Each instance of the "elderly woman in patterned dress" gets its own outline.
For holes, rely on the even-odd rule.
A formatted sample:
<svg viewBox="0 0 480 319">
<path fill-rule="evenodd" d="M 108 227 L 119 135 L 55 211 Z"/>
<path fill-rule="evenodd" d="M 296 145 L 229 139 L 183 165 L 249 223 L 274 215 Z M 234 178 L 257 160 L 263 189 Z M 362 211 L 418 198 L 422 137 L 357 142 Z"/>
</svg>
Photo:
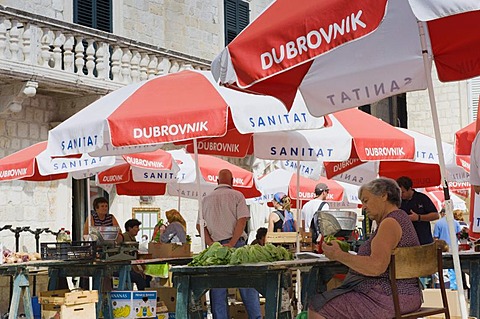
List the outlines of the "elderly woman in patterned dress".
<svg viewBox="0 0 480 319">
<path fill-rule="evenodd" d="M 388 267 L 392 250 L 397 247 L 419 246 L 419 241 L 412 223 L 406 213 L 399 209 L 401 201 L 400 189 L 394 180 L 383 178 L 379 178 L 362 186 L 359 191 L 359 195 L 368 218 L 374 220 L 378 226 L 367 241 L 360 248 L 357 255 L 350 254 L 342 251 L 336 242 L 330 245 L 324 243 L 322 247 L 325 255 L 331 260 L 335 260 L 347 265 L 350 269 L 344 282 L 340 287 L 315 296 L 310 300 L 308 318 L 313 319 L 331 318 L 338 319 L 346 318 L 347 319 L 394 318 L 394 305 L 388 275 Z M 398 280 L 399 297 L 402 312 L 416 311 L 421 305 L 421 293 L 418 280 L 413 279 Z"/>
</svg>

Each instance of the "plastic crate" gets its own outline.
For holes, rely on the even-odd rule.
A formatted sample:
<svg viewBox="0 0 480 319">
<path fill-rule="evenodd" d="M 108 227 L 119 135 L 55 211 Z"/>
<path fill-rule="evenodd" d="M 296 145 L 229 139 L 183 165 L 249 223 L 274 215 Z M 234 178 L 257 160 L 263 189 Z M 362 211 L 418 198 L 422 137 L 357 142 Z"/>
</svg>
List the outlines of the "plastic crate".
<svg viewBox="0 0 480 319">
<path fill-rule="evenodd" d="M 95 258 L 96 254 L 96 242 L 92 241 L 74 241 L 70 243 L 64 242 L 57 242 L 41 243 L 41 256 L 43 260 L 91 260 Z"/>
</svg>

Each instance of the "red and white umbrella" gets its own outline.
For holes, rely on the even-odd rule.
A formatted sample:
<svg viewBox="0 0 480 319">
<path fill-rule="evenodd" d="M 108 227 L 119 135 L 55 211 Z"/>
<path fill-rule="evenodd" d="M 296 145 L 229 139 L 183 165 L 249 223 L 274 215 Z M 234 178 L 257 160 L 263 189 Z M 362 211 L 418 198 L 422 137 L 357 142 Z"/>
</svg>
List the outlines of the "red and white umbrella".
<svg viewBox="0 0 480 319">
<path fill-rule="evenodd" d="M 166 190 L 165 183 L 174 182 L 180 169 L 170 153 L 160 149 L 152 152 L 132 154 L 122 156 L 123 162 L 113 167 L 98 174 L 97 181 L 98 184 L 110 191 L 110 188 L 102 185 L 115 185 L 117 194 L 121 195 L 140 196 L 149 196 L 164 195 Z"/>
<path fill-rule="evenodd" d="M 129 85 L 112 92 L 98 100 L 49 131 L 48 145 L 49 155 L 64 155 L 84 153 L 93 153 L 97 155 L 106 155 L 136 153 L 150 151 L 165 143 L 209 137 L 219 137 L 225 135 L 228 129 L 235 128 L 241 133 L 260 131 L 323 127 L 324 118 L 315 118 L 309 114 L 301 97 L 296 100 L 294 109 L 289 113 L 280 101 L 271 97 L 254 95 L 227 89 L 218 85 L 209 72 L 185 71 L 157 77 L 150 80 Z"/>
<path fill-rule="evenodd" d="M 329 193 L 325 201 L 332 202 L 346 202 L 355 206 L 361 203 L 358 197 L 358 186 L 327 179 L 324 177 L 315 180 L 300 176 L 298 186 L 297 185 L 297 175 L 293 172 L 282 169 L 277 169 L 265 175 L 256 180 L 258 187 L 262 194 L 260 197 L 254 199 L 254 202 L 264 203 L 272 201 L 274 194 L 280 192 L 287 194 L 294 200 L 298 199 L 302 202 L 306 202 L 312 200 L 315 196 L 314 192 L 315 186 L 319 183 L 324 183 L 328 185 L 329 189 Z M 296 203 L 292 201 L 292 207 L 296 207 Z"/>
<path fill-rule="evenodd" d="M 480 19 L 480 2 L 464 0 L 414 0 L 406 1 L 370 0 L 300 1 L 277 0 L 269 7 L 225 48 L 212 63 L 212 73 L 223 83 L 249 91 L 275 96 L 290 105 L 296 91 L 300 90 L 312 115 L 323 115 L 339 110 L 372 103 L 389 96 L 427 88 L 426 66 L 429 73 L 433 57 L 440 81 L 457 81 L 480 75 L 478 56 L 480 49 L 480 33 L 471 30 L 477 30 Z M 423 55 L 427 58 L 428 64 L 424 66 Z"/>
<path fill-rule="evenodd" d="M 33 181 L 47 181 L 67 178 L 68 174 L 64 173 L 58 174 L 54 174 L 45 176 L 40 174 L 38 168 L 36 157 L 46 149 L 47 142 L 40 142 L 0 159 L 0 181 L 20 180 Z"/>
<path fill-rule="evenodd" d="M 421 188 L 441 185 L 441 177 L 438 152 L 435 143 L 435 139 L 421 133 L 406 129 L 396 128 L 395 129 L 411 136 L 415 143 L 415 158 L 410 161 L 396 161 L 386 160 L 371 162 L 364 162 L 358 159 L 353 159 L 342 163 L 328 162 L 324 163 L 327 178 L 332 178 L 337 177 L 338 180 L 355 183 L 352 179 L 356 181 L 360 184 L 374 179 L 380 176 L 396 179 L 401 176 L 408 176 L 413 180 L 414 187 Z M 453 145 L 446 143 L 442 143 L 443 147 L 444 161 L 447 167 L 448 180 L 459 182 L 468 182 L 468 174 L 460 167 L 454 163 L 454 158 Z"/>
<path fill-rule="evenodd" d="M 440 132 L 431 75 L 431 62 L 433 58 L 440 81 L 452 81 L 463 80 L 480 75 L 480 64 L 477 59 L 480 48 L 480 33 L 471 30 L 477 30 L 480 19 L 480 2 L 467 0 L 412 0 L 408 1 L 368 0 L 299 1 L 277 0 L 231 42 L 212 64 L 212 73 L 223 83 L 250 91 L 279 97 L 288 106 L 297 90 L 301 91 L 310 112 L 315 115 L 323 115 L 344 109 L 372 103 L 386 97 L 410 91 L 428 88 L 438 152 L 442 151 Z M 459 281 L 459 299 L 463 317 L 466 317 L 466 307 L 462 285 Z M 457 278 L 461 276 L 457 246 L 452 248 Z M 446 168 L 440 155 L 441 173 L 445 180 Z M 449 224 L 452 242 L 456 242 L 454 238 L 453 224 Z M 452 216 L 451 207 L 447 204 L 447 215 Z"/>
<path fill-rule="evenodd" d="M 470 156 L 473 142 L 476 136 L 476 122 L 473 122 L 465 127 L 459 130 L 455 134 L 455 156 L 457 165 L 461 166 L 468 172 L 470 172 Z"/>
<path fill-rule="evenodd" d="M 231 145 L 235 143 L 243 145 L 243 152 L 236 153 L 242 156 L 254 154 L 256 158 L 275 160 L 324 161 L 344 161 L 354 158 L 362 161 L 377 160 L 412 160 L 415 155 L 415 146 L 413 138 L 379 119 L 357 109 L 350 109 L 325 116 L 326 127 L 320 129 L 255 133 L 250 135 L 243 135 L 234 130 L 229 131 L 226 136 L 219 138 L 212 138 L 198 141 L 199 153 L 228 156 L 236 156 L 226 145 Z M 187 150 L 193 153 L 193 145 L 188 145 Z"/>
<path fill-rule="evenodd" d="M 124 156 L 130 158 L 129 163 L 114 167 L 98 175 L 98 185 L 114 184 L 118 195 L 162 195 L 168 193 L 169 195 L 190 198 L 204 197 L 214 189 L 217 185 L 218 172 L 222 169 L 227 169 L 231 170 L 234 178 L 233 183 L 233 188 L 243 193 L 246 198 L 256 197 L 260 195 L 254 183 L 253 173 L 216 157 L 205 155 L 199 155 L 198 159 L 200 174 L 200 195 L 196 181 L 196 167 L 194 156 L 182 150 L 165 151 L 159 150 L 151 153 L 143 153 Z M 156 155 L 170 159 L 172 166 L 167 165 L 165 159 L 163 167 L 157 165 L 141 166 L 136 165 L 132 163 L 142 163 L 142 160 L 148 157 L 152 158 Z"/>
<path fill-rule="evenodd" d="M 431 190 L 425 189 L 421 191 L 423 192 L 422 193 L 426 194 L 432 201 L 435 205 L 438 211 L 440 211 L 445 205 L 445 198 L 443 190 L 438 189 L 436 190 Z M 453 203 L 453 207 L 454 209 L 458 209 L 466 211 L 467 209 L 465 201 L 456 195 L 455 194 L 451 194 L 451 198 Z"/>
<path fill-rule="evenodd" d="M 76 156 L 51 157 L 46 150 L 47 142 L 45 141 L 33 145 L 12 154 L 0 160 L 0 181 L 15 180 L 19 179 L 30 181 L 47 181 L 67 178 L 69 173 L 76 179 L 80 179 L 90 177 L 107 168 L 115 164 L 115 157 L 93 157 L 87 154 L 83 154 Z"/>
</svg>

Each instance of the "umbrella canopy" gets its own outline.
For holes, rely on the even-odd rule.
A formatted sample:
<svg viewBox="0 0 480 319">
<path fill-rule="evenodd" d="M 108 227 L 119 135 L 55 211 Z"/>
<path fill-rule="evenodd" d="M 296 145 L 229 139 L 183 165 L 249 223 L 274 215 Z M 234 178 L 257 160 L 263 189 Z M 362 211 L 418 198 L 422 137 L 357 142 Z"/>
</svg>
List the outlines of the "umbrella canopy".
<svg viewBox="0 0 480 319">
<path fill-rule="evenodd" d="M 68 174 L 65 173 L 42 176 L 39 171 L 36 157 L 46 149 L 47 142 L 40 142 L 0 159 L 0 181 L 20 180 L 33 181 L 47 181 L 67 178 Z"/>
<path fill-rule="evenodd" d="M 212 63 L 212 73 L 223 83 L 247 90 L 278 97 L 288 106 L 299 88 L 310 111 L 313 115 L 323 115 L 339 110 L 372 103 L 389 96 L 415 90 L 428 88 L 422 54 L 427 52 L 430 63 L 433 57 L 440 81 L 453 81 L 466 79 L 480 75 L 480 66 L 477 62 L 480 49 L 480 33 L 470 31 L 477 29 L 480 18 L 480 3 L 462 0 L 443 1 L 425 0 L 395 1 L 390 0 L 360 1 L 337 0 L 333 1 L 302 1 L 277 0 L 269 7 L 223 50 Z"/>
<path fill-rule="evenodd" d="M 76 179 L 86 178 L 94 175 L 110 166 L 114 165 L 116 161 L 115 157 L 93 157 L 87 154 L 75 156 L 55 157 L 51 157 L 46 150 L 47 142 L 45 141 L 33 145 L 12 154 L 0 160 L 0 181 L 14 180 L 18 179 L 30 181 L 44 181 L 62 179 L 67 178 L 69 173 Z"/>
<path fill-rule="evenodd" d="M 199 198 L 199 192 L 196 182 L 196 168 L 194 156 L 185 152 L 184 150 L 178 150 L 168 151 L 158 150 L 152 153 L 143 153 L 126 156 L 130 159 L 129 163 L 113 167 L 98 175 L 98 182 L 101 186 L 106 184 L 115 185 L 117 194 L 134 196 L 141 195 L 163 195 L 167 193 L 173 196 L 177 196 L 189 198 Z M 256 197 L 260 195 L 254 183 L 253 177 L 253 173 L 214 156 L 203 155 L 199 155 L 198 162 L 201 175 L 200 180 L 200 194 L 202 198 L 213 190 L 217 185 L 218 172 L 222 169 L 227 169 L 231 170 L 234 178 L 233 183 L 233 188 L 243 193 L 246 198 Z M 172 166 L 166 170 L 167 165 L 160 166 L 151 164 L 149 168 L 145 167 L 132 166 L 132 163 L 138 163 L 140 159 L 147 157 L 153 158 L 156 154 L 166 158 L 170 157 L 172 161 Z"/>
<path fill-rule="evenodd" d="M 412 137 L 415 143 L 415 159 L 411 161 L 397 161 L 385 160 L 366 163 L 356 159 L 340 163 L 330 162 L 324 162 L 327 178 L 339 176 L 339 180 L 347 179 L 346 181 L 354 180 L 361 184 L 380 176 L 396 179 L 402 176 L 407 176 L 411 178 L 415 188 L 422 188 L 432 186 L 437 186 L 441 184 L 441 177 L 438 154 L 435 144 L 435 139 L 421 133 L 406 129 L 398 128 L 394 128 Z M 443 143 L 443 152 L 448 171 L 448 179 L 453 181 L 462 182 L 468 181 L 468 175 L 459 167 L 454 162 L 453 145 L 447 143 Z"/>
<path fill-rule="evenodd" d="M 300 176 L 297 188 L 297 175 L 293 172 L 282 169 L 277 169 L 257 179 L 257 185 L 262 194 L 261 197 L 255 198 L 255 202 L 268 202 L 272 201 L 274 194 L 280 192 L 287 194 L 294 200 L 298 199 L 304 203 L 315 198 L 315 186 L 319 183 L 326 183 L 330 191 L 325 201 L 332 202 L 347 202 L 356 206 L 361 203 L 358 197 L 358 186 L 348 184 L 327 179 L 324 177 L 315 180 Z M 296 202 L 292 202 L 292 207 L 296 207 Z"/>
<path fill-rule="evenodd" d="M 475 138 L 476 134 L 476 122 L 473 122 L 468 125 L 455 133 L 455 155 L 456 163 L 462 167 L 468 172 L 470 172 L 470 156 L 473 142 Z"/>
<path fill-rule="evenodd" d="M 118 195 L 143 196 L 151 196 L 164 195 L 166 191 L 165 183 L 172 182 L 176 179 L 179 168 L 171 154 L 166 151 L 160 149 L 152 152 L 132 154 L 122 156 L 123 161 L 117 165 L 98 174 L 97 179 L 97 184 L 109 191 L 115 186 Z"/>
<path fill-rule="evenodd" d="M 243 93 L 220 87 L 213 78 L 210 72 L 190 71 L 186 70 L 180 72 L 158 77 L 123 87 L 101 98 L 49 131 L 48 148 L 50 154 L 61 155 L 88 153 L 99 155 L 125 154 L 150 151 L 157 148 L 164 143 L 210 137 L 217 137 L 225 135 L 228 129 L 235 127 L 241 133 L 256 131 L 323 127 L 324 119 L 311 116 L 306 109 L 304 102 L 300 97 L 294 111 L 289 113 L 281 102 L 271 97 Z"/>
<path fill-rule="evenodd" d="M 364 161 L 373 160 L 410 160 L 414 158 L 415 152 L 415 147 L 413 138 L 379 119 L 357 109 L 350 109 L 325 116 L 326 127 L 314 130 L 306 130 L 267 132 L 244 135 L 235 130 L 229 131 L 226 136 L 219 138 L 212 138 L 199 141 L 199 145 L 211 145 L 216 147 L 199 147 L 199 152 L 217 155 L 230 156 L 234 155 L 226 148 L 221 146 L 236 142 L 243 145 L 244 152 L 237 153 L 242 156 L 254 154 L 258 158 L 276 160 L 299 160 L 344 161 L 354 158 Z M 193 152 L 193 145 L 188 145 L 186 150 Z"/>
<path fill-rule="evenodd" d="M 432 201 L 435 205 L 438 211 L 440 211 L 445 205 L 445 199 L 444 195 L 443 190 L 429 190 L 425 189 L 421 191 L 428 196 Z M 465 201 L 456 195 L 454 194 L 450 194 L 453 203 L 453 207 L 454 209 L 458 209 L 466 211 L 467 209 Z"/>
</svg>

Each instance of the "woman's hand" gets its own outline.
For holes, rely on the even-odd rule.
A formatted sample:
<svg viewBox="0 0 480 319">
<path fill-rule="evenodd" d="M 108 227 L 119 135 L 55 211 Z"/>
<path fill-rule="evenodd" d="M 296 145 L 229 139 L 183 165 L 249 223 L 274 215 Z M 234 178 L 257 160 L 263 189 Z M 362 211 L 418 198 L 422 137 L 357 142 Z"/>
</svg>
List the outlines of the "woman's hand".
<svg viewBox="0 0 480 319">
<path fill-rule="evenodd" d="M 342 251 L 340 247 L 338 242 L 334 241 L 329 242 L 328 244 L 324 242 L 322 244 L 323 254 L 329 259 L 333 261 L 337 260 L 339 254 L 343 254 L 346 253 Z"/>
</svg>

